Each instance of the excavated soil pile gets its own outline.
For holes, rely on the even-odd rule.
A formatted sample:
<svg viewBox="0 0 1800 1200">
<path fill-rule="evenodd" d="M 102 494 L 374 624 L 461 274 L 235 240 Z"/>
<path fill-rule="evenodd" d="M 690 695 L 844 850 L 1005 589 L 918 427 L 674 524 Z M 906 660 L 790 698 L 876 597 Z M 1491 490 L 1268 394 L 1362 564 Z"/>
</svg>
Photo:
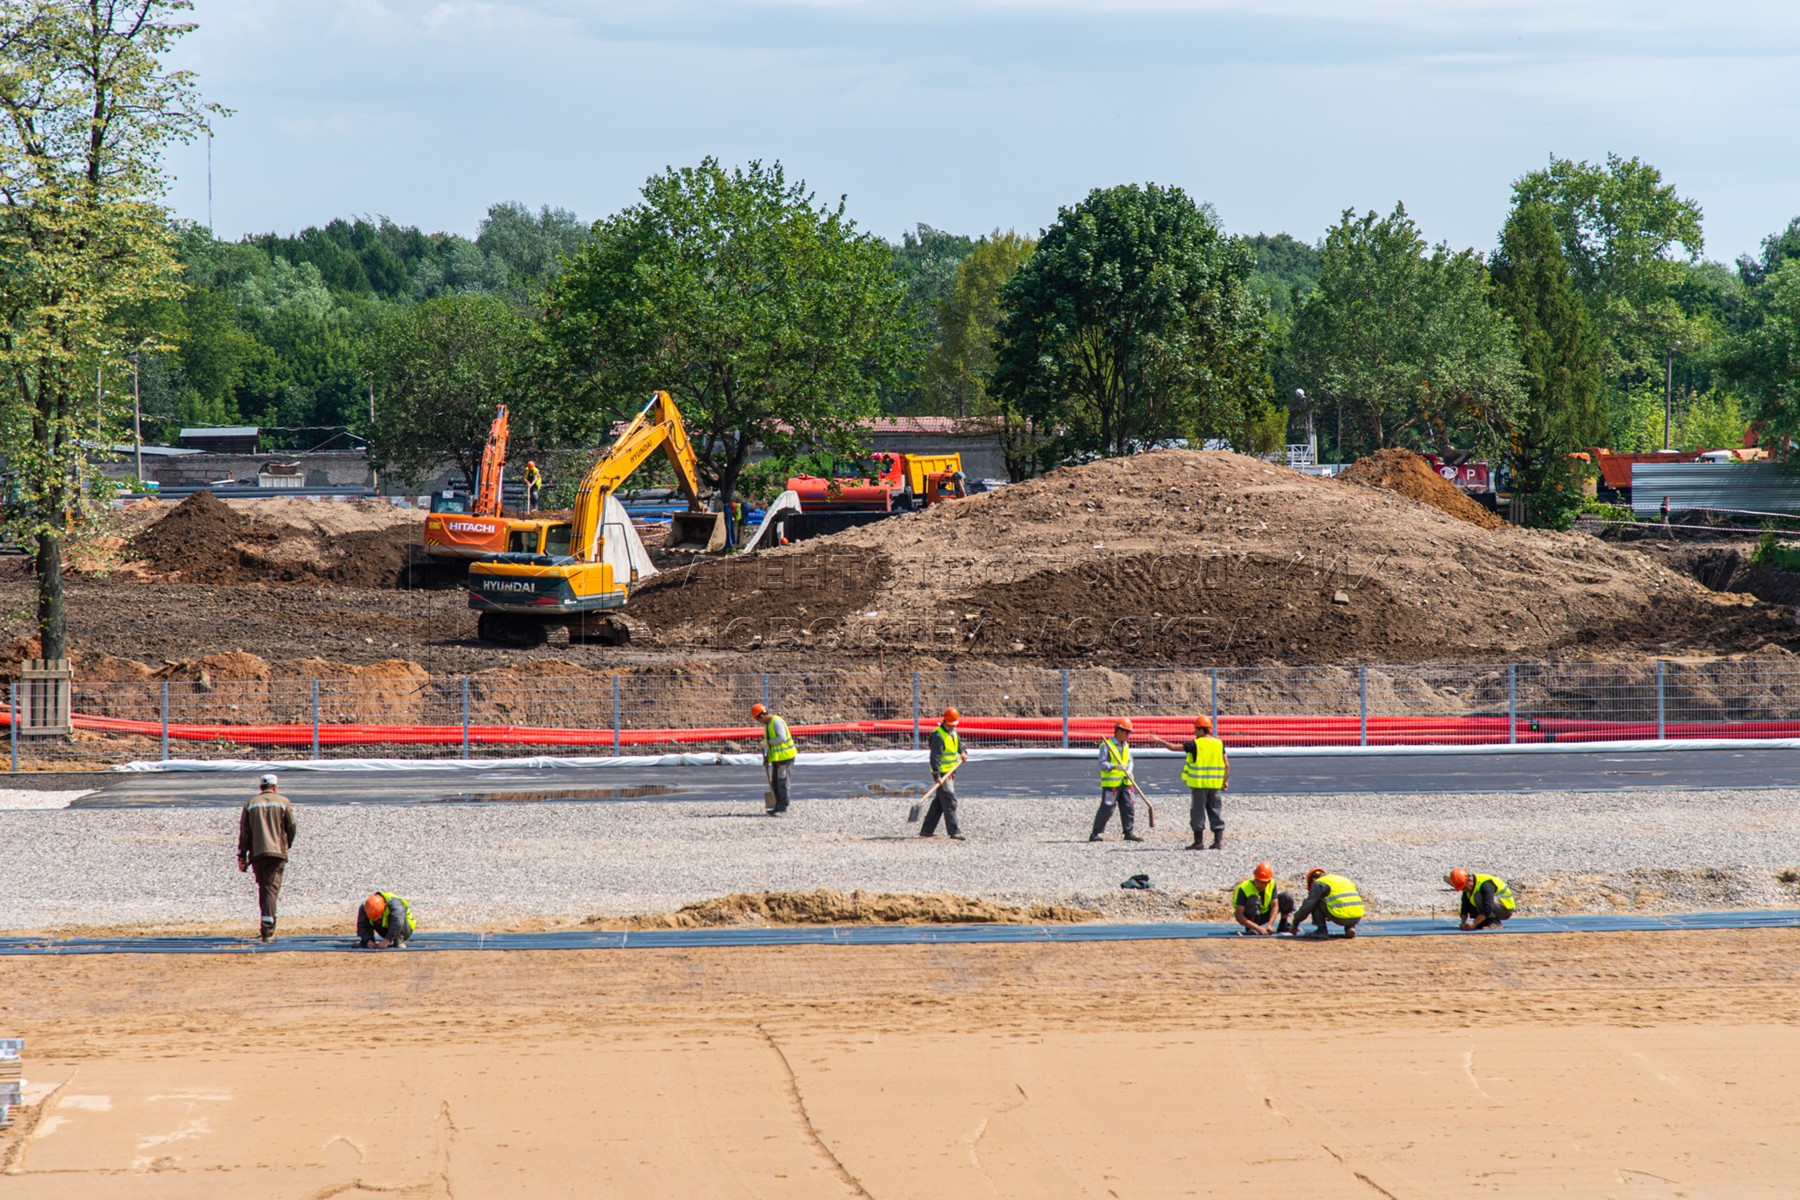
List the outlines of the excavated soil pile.
<svg viewBox="0 0 1800 1200">
<path fill-rule="evenodd" d="M 256 515 L 226 505 L 207 492 L 198 492 L 181 502 L 126 544 L 127 555 L 137 577 L 192 584 L 227 585 L 254 583 L 287 584 L 326 584 L 374 588 L 393 587 L 408 559 L 409 547 L 419 539 L 418 521 L 385 506 L 397 518 L 381 523 L 362 518 L 381 515 L 348 510 L 336 521 L 310 511 L 287 511 L 284 507 L 298 502 L 282 500 L 257 501 Z"/>
<path fill-rule="evenodd" d="M 674 913 L 624 919 L 597 918 L 588 924 L 605 927 L 621 926 L 635 929 L 704 928 L 727 926 L 886 924 L 1004 924 L 1080 922 L 1097 918 L 1100 913 L 1065 905 L 1021 906 L 949 894 L 910 895 L 855 891 L 848 896 L 831 888 L 805 893 L 738 893 L 681 907 Z"/>
<path fill-rule="evenodd" d="M 666 606 L 657 598 L 680 590 L 679 573 L 640 593 L 626 613 L 640 645 L 727 649 L 755 646 L 1082 662 L 1211 664 L 1507 660 L 1604 656 L 1607 652 L 1748 649 L 1800 640 L 1788 612 L 1713 592 L 1639 553 L 1615 548 L 1584 534 L 1484 528 L 1388 490 L 1316 477 L 1228 452 L 1161 451 L 1063 469 L 1026 483 L 806 543 L 705 567 L 704 605 Z"/>
<path fill-rule="evenodd" d="M 1386 449 L 1360 459 L 1338 476 L 1346 481 L 1389 490 L 1433 507 L 1453 517 L 1487 529 L 1506 528 L 1508 523 L 1472 499 L 1436 473 L 1421 455 L 1403 449 Z"/>
</svg>

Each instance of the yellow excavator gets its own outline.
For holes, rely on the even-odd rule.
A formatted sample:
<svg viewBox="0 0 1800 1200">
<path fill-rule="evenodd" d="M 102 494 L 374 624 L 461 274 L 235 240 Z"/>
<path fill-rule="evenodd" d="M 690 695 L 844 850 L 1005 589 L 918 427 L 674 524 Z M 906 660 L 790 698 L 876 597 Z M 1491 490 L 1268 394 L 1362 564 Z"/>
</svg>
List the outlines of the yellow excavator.
<svg viewBox="0 0 1800 1200">
<path fill-rule="evenodd" d="M 697 475 L 697 461 L 677 407 L 667 392 L 659 391 L 622 430 L 581 483 L 572 521 L 549 524 L 537 552 L 499 554 L 471 563 L 468 580 L 469 606 L 480 614 L 477 631 L 483 640 L 524 648 L 545 644 L 552 626 L 568 626 L 571 642 L 622 643 L 627 637 L 624 626 L 606 614 L 624 604 L 636 574 L 621 580 L 605 552 L 606 503 L 616 489 L 659 448 L 670 461 L 690 511 L 673 515 L 667 549 L 718 549 L 724 541 L 723 515 L 703 511 Z"/>
</svg>

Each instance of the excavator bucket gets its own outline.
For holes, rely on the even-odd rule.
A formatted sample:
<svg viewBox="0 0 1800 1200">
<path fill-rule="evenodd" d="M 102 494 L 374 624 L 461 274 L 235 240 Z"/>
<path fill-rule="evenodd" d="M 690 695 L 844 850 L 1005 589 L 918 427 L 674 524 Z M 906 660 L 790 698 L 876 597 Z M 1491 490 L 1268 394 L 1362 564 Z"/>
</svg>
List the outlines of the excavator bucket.
<svg viewBox="0 0 1800 1200">
<path fill-rule="evenodd" d="M 672 514 L 671 525 L 665 548 L 672 551 L 713 552 L 722 551 L 726 545 L 726 530 L 724 513 L 689 512 Z"/>
</svg>

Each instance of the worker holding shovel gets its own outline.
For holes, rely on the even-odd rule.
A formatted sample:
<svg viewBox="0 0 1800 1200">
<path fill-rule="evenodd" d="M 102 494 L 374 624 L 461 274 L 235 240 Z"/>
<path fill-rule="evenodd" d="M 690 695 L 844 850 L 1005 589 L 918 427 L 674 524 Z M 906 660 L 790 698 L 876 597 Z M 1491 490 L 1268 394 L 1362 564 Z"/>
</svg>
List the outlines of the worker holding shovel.
<svg viewBox="0 0 1800 1200">
<path fill-rule="evenodd" d="M 957 731 L 960 715 L 956 708 L 948 707 L 944 712 L 939 725 L 930 736 L 928 753 L 934 780 L 929 808 L 926 812 L 919 836 L 923 838 L 933 838 L 941 815 L 948 838 L 954 840 L 964 840 L 960 830 L 953 774 L 967 758 L 967 752 L 962 749 Z"/>
<path fill-rule="evenodd" d="M 1100 743 L 1099 756 L 1101 792 L 1100 804 L 1094 819 L 1089 841 L 1100 841 L 1116 806 L 1120 814 L 1124 840 L 1128 842 L 1144 841 L 1135 832 L 1136 808 L 1132 793 L 1142 794 L 1132 778 L 1132 756 L 1129 742 L 1132 729 L 1131 719 L 1122 717 L 1116 721 L 1113 735 Z"/>
<path fill-rule="evenodd" d="M 765 810 L 772 816 L 782 815 L 788 811 L 791 773 L 793 763 L 797 756 L 797 748 L 786 721 L 759 702 L 752 706 L 751 717 L 763 725 L 765 738 L 763 757 L 770 790 Z"/>
</svg>

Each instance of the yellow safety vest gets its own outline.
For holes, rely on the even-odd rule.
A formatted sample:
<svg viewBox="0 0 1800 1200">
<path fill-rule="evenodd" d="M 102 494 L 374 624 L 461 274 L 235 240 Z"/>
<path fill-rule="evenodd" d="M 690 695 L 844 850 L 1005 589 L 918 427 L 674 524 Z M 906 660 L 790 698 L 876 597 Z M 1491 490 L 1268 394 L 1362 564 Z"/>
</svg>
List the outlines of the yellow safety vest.
<svg viewBox="0 0 1800 1200">
<path fill-rule="evenodd" d="M 1491 882 L 1495 885 L 1495 894 L 1502 907 L 1509 912 L 1516 911 L 1516 902 L 1507 883 L 1498 877 L 1478 873 L 1474 875 L 1468 894 L 1472 902 L 1484 883 Z"/>
<path fill-rule="evenodd" d="M 1126 784 L 1131 771 L 1131 750 L 1129 744 L 1121 745 L 1108 737 L 1102 744 L 1106 751 L 1108 762 L 1102 767 L 1100 781 L 1102 788 L 1116 788 Z"/>
<path fill-rule="evenodd" d="M 771 764 L 793 760 L 797 757 L 797 748 L 786 723 L 781 717 L 770 713 L 765 724 L 765 737 L 767 745 L 765 761 Z"/>
<path fill-rule="evenodd" d="M 1330 891 L 1325 901 L 1327 916 L 1341 920 L 1361 918 L 1365 912 L 1364 902 L 1353 882 L 1344 877 L 1333 875 L 1321 875 L 1316 882 L 1326 884 Z"/>
<path fill-rule="evenodd" d="M 939 731 L 943 740 L 942 751 L 931 769 L 939 776 L 946 775 L 958 766 L 960 761 L 960 741 L 956 732 L 941 725 Z"/>
<path fill-rule="evenodd" d="M 1189 788 L 1218 789 L 1224 786 L 1226 763 L 1225 751 L 1222 741 L 1215 737 L 1197 737 L 1194 741 L 1195 751 L 1186 757 L 1181 778 Z"/>
<path fill-rule="evenodd" d="M 1273 879 L 1259 891 L 1255 879 L 1246 879 L 1238 885 L 1233 898 L 1234 909 L 1239 904 L 1254 908 L 1259 912 L 1266 913 L 1273 909 L 1275 884 Z"/>
<path fill-rule="evenodd" d="M 407 933 L 410 937 L 416 930 L 416 919 L 413 915 L 412 908 L 409 902 L 390 893 L 380 892 L 386 906 L 380 921 L 371 921 L 372 927 L 388 937 L 388 926 L 393 904 L 397 900 L 407 905 Z"/>
</svg>

